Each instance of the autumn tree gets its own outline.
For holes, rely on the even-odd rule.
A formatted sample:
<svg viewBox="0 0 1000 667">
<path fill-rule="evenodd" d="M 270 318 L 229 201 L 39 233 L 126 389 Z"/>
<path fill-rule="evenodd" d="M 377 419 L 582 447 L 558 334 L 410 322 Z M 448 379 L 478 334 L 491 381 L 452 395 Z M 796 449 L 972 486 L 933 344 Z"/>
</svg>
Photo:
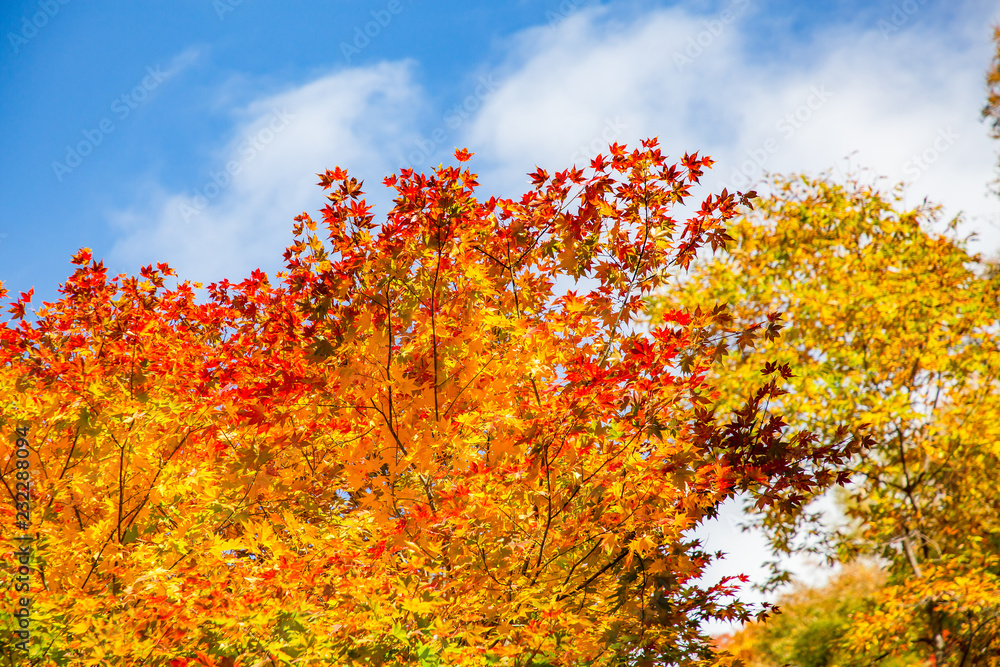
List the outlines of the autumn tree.
<svg viewBox="0 0 1000 667">
<path fill-rule="evenodd" d="M 733 634 L 721 637 L 722 647 L 744 662 L 747 667 L 841 667 L 871 665 L 870 658 L 855 651 L 849 640 L 851 631 L 858 618 L 874 609 L 876 596 L 885 584 L 886 574 L 876 563 L 857 561 L 834 573 L 822 586 L 811 586 L 798 582 L 778 598 L 776 612 L 764 622 L 752 622 Z M 923 665 L 916 653 L 906 653 L 896 657 L 887 656 L 877 661 L 880 667 L 900 667 Z"/>
<path fill-rule="evenodd" d="M 854 180 L 840 185 L 824 178 L 778 177 L 766 186 L 772 193 L 730 229 L 734 240 L 725 253 L 698 264 L 690 279 L 660 298 L 657 307 L 670 311 L 727 302 L 736 326 L 749 326 L 769 312 L 782 311 L 783 336 L 772 344 L 755 347 L 752 341 L 713 370 L 722 398 L 717 408 L 724 414 L 738 408 L 738 387 L 758 376 L 762 355 L 791 368 L 772 404 L 794 428 L 810 429 L 825 444 L 839 439 L 843 430 L 868 426 L 878 445 L 855 456 L 851 468 L 853 483 L 840 504 L 850 522 L 826 530 L 814 511 L 799 512 L 797 523 L 768 507 L 756 516 L 779 554 L 809 548 L 846 563 L 863 554 L 888 560 L 889 578 L 870 613 L 854 617 L 849 638 L 855 651 L 867 661 L 918 650 L 938 665 L 994 664 L 1000 648 L 1000 502 L 996 493 L 996 472 L 1000 467 L 1000 393 L 997 336 L 1000 319 L 1000 275 L 995 266 L 968 252 L 966 241 L 956 236 L 954 225 L 943 230 L 937 208 L 904 208 L 897 191 L 886 193 Z"/>
<path fill-rule="evenodd" d="M 15 427 L 27 428 L 31 454 L 34 551 L 32 664 L 70 665 L 269 665 L 274 664 L 577 665 L 696 664 L 713 658 L 700 624 L 711 619 L 746 620 L 763 611 L 739 602 L 737 581 L 698 582 L 711 558 L 689 534 L 735 494 L 749 494 L 760 507 L 786 511 L 845 477 L 838 468 L 866 442 L 788 431 L 779 416 L 762 414 L 788 369 L 770 363 L 749 385 L 754 391 L 725 419 L 711 410 L 720 397 L 718 346 L 778 334 L 774 316 L 720 330 L 724 309 L 671 309 L 648 331 L 634 327 L 645 297 L 689 265 L 701 248 L 720 247 L 745 195 L 708 195 L 684 223 L 671 217 L 712 162 L 694 153 L 671 163 L 651 139 L 632 152 L 616 144 L 584 170 L 532 173 L 533 187 L 519 200 L 476 197 L 476 175 L 455 165 L 427 175 L 405 170 L 384 180 L 397 193 L 392 210 L 377 225 L 357 180 L 338 167 L 319 176 L 329 200 L 319 221 L 300 215 L 282 274 L 211 284 L 203 301 L 165 265 L 114 277 L 84 249 L 58 300 L 29 313 L 30 293 L 14 301 L 0 335 L 3 482 L 13 490 Z M 2 548 L 9 556 L 19 531 L 10 502 L 3 505 Z M 566 290 L 564 282 L 587 278 L 592 290 Z"/>
</svg>

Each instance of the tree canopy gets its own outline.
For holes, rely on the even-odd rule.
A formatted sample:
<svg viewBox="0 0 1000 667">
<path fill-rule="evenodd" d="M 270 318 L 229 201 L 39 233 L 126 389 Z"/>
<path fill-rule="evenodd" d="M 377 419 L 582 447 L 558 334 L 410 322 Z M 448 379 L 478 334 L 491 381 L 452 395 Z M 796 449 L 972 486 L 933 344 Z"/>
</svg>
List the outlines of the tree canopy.
<svg viewBox="0 0 1000 667">
<path fill-rule="evenodd" d="M 745 662 L 748 667 L 780 667 L 785 664 L 806 667 L 842 667 L 872 664 L 867 656 L 859 655 L 847 639 L 858 615 L 869 611 L 875 607 L 875 597 L 885 585 L 886 573 L 875 563 L 855 561 L 835 574 L 822 586 L 808 586 L 799 581 L 776 601 L 780 611 L 764 622 L 749 624 L 737 633 L 719 638 L 723 648 Z M 924 664 L 917 652 L 913 651 L 896 656 L 885 656 L 876 662 L 882 667 L 904 667 Z"/>
<path fill-rule="evenodd" d="M 865 555 L 886 560 L 890 576 L 872 611 L 855 617 L 849 636 L 858 660 L 865 663 L 919 649 L 938 664 L 987 664 L 1000 645 L 1000 507 L 996 493 L 996 471 L 1000 465 L 1000 381 L 1000 353 L 995 342 L 1000 320 L 1000 273 L 995 264 L 969 253 L 953 227 L 942 230 L 936 208 L 905 209 L 897 196 L 857 182 L 835 184 L 823 178 L 775 178 L 768 186 L 772 194 L 730 228 L 734 241 L 725 253 L 701 263 L 681 288 L 660 297 L 656 307 L 668 311 L 729 302 L 737 328 L 775 310 L 785 313 L 782 338 L 757 350 L 750 348 L 714 369 L 721 395 L 738 404 L 739 388 L 756 376 L 761 357 L 792 368 L 772 406 L 795 428 L 811 430 L 823 444 L 839 440 L 844 429 L 868 428 L 876 444 L 858 453 L 849 466 L 852 482 L 840 499 L 849 524 L 825 527 L 820 512 L 804 511 L 793 517 L 768 506 L 757 516 L 778 554 L 812 549 L 843 563 Z"/>
<path fill-rule="evenodd" d="M 329 200 L 320 220 L 299 216 L 281 274 L 214 283 L 203 300 L 165 264 L 114 277 L 84 249 L 58 299 L 28 316 L 29 293 L 13 301 L 0 332 L 4 483 L 14 499 L 16 428 L 27 429 L 32 490 L 33 635 L 29 658 L 39 665 L 250 665 L 283 664 L 559 665 L 694 664 L 714 658 L 699 624 L 710 619 L 745 620 L 767 612 L 734 598 L 739 582 L 697 580 L 713 557 L 689 534 L 729 498 L 746 493 L 763 509 L 786 512 L 846 478 L 842 464 L 869 443 L 861 432 L 817 438 L 788 428 L 772 408 L 789 368 L 769 362 L 733 394 L 719 378 L 720 349 L 778 335 L 776 314 L 730 326 L 723 307 L 662 310 L 660 324 L 645 331 L 634 326 L 647 296 L 689 265 L 700 249 L 724 245 L 727 224 L 753 194 L 710 193 L 685 222 L 672 217 L 713 161 L 695 154 L 670 162 L 650 139 L 634 151 L 615 144 L 586 171 L 533 172 L 533 188 L 518 200 L 476 197 L 476 174 L 446 165 L 427 176 L 407 169 L 384 180 L 397 193 L 392 210 L 377 225 L 358 181 L 338 167 L 319 176 Z M 18 549 L 13 503 L 2 504 L 4 551 Z M 565 290 L 566 280 L 594 280 L 588 291 Z M 724 416 L 711 409 L 720 399 L 735 407 Z"/>
</svg>

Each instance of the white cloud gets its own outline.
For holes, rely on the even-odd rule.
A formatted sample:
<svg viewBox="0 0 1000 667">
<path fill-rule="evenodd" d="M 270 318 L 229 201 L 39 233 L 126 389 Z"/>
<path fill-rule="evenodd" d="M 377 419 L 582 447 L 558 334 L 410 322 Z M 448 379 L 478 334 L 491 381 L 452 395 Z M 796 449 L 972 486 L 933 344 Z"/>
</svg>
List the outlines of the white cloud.
<svg viewBox="0 0 1000 667">
<path fill-rule="evenodd" d="M 991 226 L 1000 205 L 985 193 L 994 173 L 995 148 L 977 114 L 984 98 L 983 75 L 989 59 L 988 11 L 970 2 L 964 6 L 963 38 L 922 28 L 915 18 L 896 33 L 881 35 L 874 21 L 864 30 L 842 28 L 816 34 L 807 47 L 790 42 L 774 49 L 786 57 L 768 59 L 749 47 L 756 2 L 732 0 L 713 15 L 697 15 L 678 7 L 631 15 L 605 7 L 580 7 L 561 22 L 520 32 L 508 41 L 505 63 L 490 75 L 489 95 L 476 93 L 471 117 L 434 128 L 458 125 L 456 138 L 432 143 L 464 145 L 479 154 L 472 164 L 489 194 L 518 195 L 535 163 L 550 169 L 585 163 L 610 140 L 636 145 L 643 137 L 658 136 L 664 152 L 674 156 L 697 150 L 718 160 L 697 196 L 722 187 L 745 189 L 765 171 L 842 169 L 849 154 L 854 167 L 868 167 L 891 182 L 917 179 L 909 190 L 912 204 L 926 197 L 945 204 L 950 215 L 964 208 L 988 249 L 1000 245 L 1000 228 Z M 313 174 L 338 164 L 363 177 L 381 215 L 388 200 L 377 181 L 399 168 L 399 156 L 429 140 L 418 132 L 418 117 L 427 103 L 412 76 L 412 63 L 384 63 L 373 67 L 342 70 L 279 94 L 267 96 L 235 111 L 234 131 L 199 178 L 184 192 L 172 192 L 152 184 L 146 206 L 112 215 L 124 234 L 111 253 L 116 264 L 130 267 L 164 258 L 187 275 L 203 281 L 242 275 L 256 267 L 280 269 L 280 250 L 287 244 L 292 217 L 304 210 L 313 213 L 324 204 Z M 228 164 L 235 161 L 241 171 L 217 191 L 211 176 L 224 183 Z M 293 118 L 270 137 L 268 126 L 285 111 Z M 204 209 L 192 214 L 193 196 L 207 194 Z M 470 78 L 470 93 L 484 81 Z"/>
<path fill-rule="evenodd" d="M 365 190 L 375 201 L 388 202 L 380 178 L 394 170 L 390 160 L 395 146 L 414 133 L 413 110 L 422 104 L 422 93 L 411 77 L 412 64 L 405 62 L 341 71 L 278 94 L 259 99 L 233 113 L 237 119 L 232 136 L 217 152 L 214 162 L 186 192 L 171 192 L 156 184 L 151 185 L 147 210 L 117 211 L 111 219 L 124 233 L 111 252 L 114 263 L 134 270 L 137 265 L 166 260 L 185 278 L 206 283 L 223 278 L 237 280 L 258 266 L 272 272 L 281 268 L 281 251 L 290 243 L 293 218 L 305 210 L 315 217 L 325 203 L 315 174 L 338 165 L 366 181 Z"/>
<path fill-rule="evenodd" d="M 466 133 L 466 144 L 484 157 L 481 182 L 498 184 L 510 195 L 522 189 L 533 164 L 554 168 L 568 167 L 571 160 L 582 166 L 580 146 L 603 144 L 602 136 L 636 145 L 643 137 L 658 136 L 664 152 L 676 156 L 692 150 L 712 155 L 718 162 L 704 181 L 707 186 L 745 189 L 766 170 L 771 172 L 844 170 L 848 154 L 851 166 L 869 168 L 892 184 L 902 180 L 913 181 L 908 200 L 914 205 L 926 196 L 945 205 L 949 216 L 963 209 L 984 238 L 980 248 L 1000 247 L 1000 231 L 987 223 L 1000 211 L 998 200 L 986 196 L 999 146 L 989 140 L 978 115 L 985 96 L 983 78 L 990 56 L 988 9 L 968 2 L 957 24 L 967 41 L 950 32 L 913 23 L 885 36 L 874 22 L 867 28 L 821 30 L 807 45 L 789 43 L 774 50 L 788 55 L 777 61 L 750 51 L 748 27 L 754 8 L 743 0 L 724 5 L 732 15 L 697 16 L 677 7 L 615 21 L 606 8 L 582 9 L 554 27 L 532 29 L 514 40 L 499 90 L 492 95 Z"/>
</svg>

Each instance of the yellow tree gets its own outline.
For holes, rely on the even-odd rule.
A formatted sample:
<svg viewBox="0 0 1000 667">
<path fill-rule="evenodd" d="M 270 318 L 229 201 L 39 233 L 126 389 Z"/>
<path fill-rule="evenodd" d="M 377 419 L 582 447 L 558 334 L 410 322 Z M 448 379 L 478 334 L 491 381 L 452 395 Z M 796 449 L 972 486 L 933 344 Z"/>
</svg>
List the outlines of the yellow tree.
<svg viewBox="0 0 1000 667">
<path fill-rule="evenodd" d="M 771 402 L 793 426 L 813 430 L 823 443 L 839 437 L 841 430 L 869 426 L 878 445 L 853 460 L 853 484 L 841 503 L 852 523 L 843 529 L 823 530 L 815 513 L 801 511 L 796 529 L 777 512 L 766 509 L 759 518 L 779 553 L 804 548 L 803 535 L 812 532 L 812 545 L 845 562 L 862 553 L 888 559 L 891 575 L 872 612 L 856 618 L 850 636 L 863 661 L 920 648 L 938 664 L 991 664 L 1000 647 L 1000 499 L 996 492 L 996 472 L 1000 467 L 1000 403 L 998 335 L 998 271 L 967 251 L 964 242 L 939 229 L 936 209 L 905 209 L 897 197 L 854 182 L 841 185 L 803 177 L 773 179 L 770 196 L 729 231 L 735 240 L 724 254 L 699 264 L 688 282 L 660 299 L 657 306 L 668 310 L 729 303 L 736 326 L 749 325 L 771 311 L 784 312 L 782 337 L 765 351 L 767 356 L 794 369 L 781 388 L 788 392 Z M 717 369 L 722 399 L 715 407 L 724 415 L 732 410 L 739 385 L 757 376 L 761 352 L 749 344 Z"/>
<path fill-rule="evenodd" d="M 207 301 L 196 302 L 190 285 L 166 286 L 170 267 L 144 268 L 139 277 L 113 277 L 83 250 L 59 300 L 26 317 L 28 294 L 11 304 L 12 319 L 0 329 L 0 382 L 14 393 L 0 405 L 5 482 L 14 497 L 19 429 L 27 429 L 33 506 L 26 530 L 5 513 L 1 549 L 12 554 L 23 531 L 34 536 L 33 637 L 28 656 L 35 664 L 82 665 L 609 665 L 704 662 L 712 656 L 701 622 L 750 618 L 754 610 L 735 599 L 735 581 L 697 582 L 711 556 L 689 534 L 727 499 L 746 492 L 765 506 L 794 506 L 797 499 L 845 479 L 838 467 L 865 442 L 855 438 L 818 445 L 807 433 L 784 435 L 780 418 L 758 419 L 783 370 L 771 365 L 737 416 L 728 422 L 705 409 L 719 394 L 708 373 L 715 362 L 714 314 L 673 310 L 663 325 L 641 333 L 632 327 L 646 295 L 689 264 L 702 246 L 720 247 L 740 201 L 732 194 L 709 195 L 684 223 L 671 217 L 712 161 L 694 154 L 669 162 L 652 139 L 631 152 L 615 144 L 584 171 L 533 172 L 534 187 L 519 200 L 477 199 L 475 174 L 451 165 L 426 176 L 407 170 L 384 181 L 399 193 L 384 222 L 377 226 L 357 181 L 338 167 L 319 176 L 330 201 L 319 222 L 301 215 L 277 281 L 258 271 L 240 283 L 211 284 Z M 594 279 L 598 287 L 583 294 L 556 289 L 557 277 Z M 777 333 L 768 319 L 727 333 L 745 340 Z"/>
<path fill-rule="evenodd" d="M 885 584 L 885 572 L 875 564 L 858 561 L 840 570 L 823 585 L 814 587 L 799 583 L 777 599 L 777 612 L 765 621 L 748 624 L 736 633 L 718 638 L 721 646 L 750 667 L 843 667 L 872 664 L 868 656 L 858 656 L 848 640 L 857 616 L 869 612 L 875 605 L 875 598 Z M 914 653 L 892 658 L 886 657 L 878 661 L 879 667 L 901 667 L 924 664 Z"/>
</svg>

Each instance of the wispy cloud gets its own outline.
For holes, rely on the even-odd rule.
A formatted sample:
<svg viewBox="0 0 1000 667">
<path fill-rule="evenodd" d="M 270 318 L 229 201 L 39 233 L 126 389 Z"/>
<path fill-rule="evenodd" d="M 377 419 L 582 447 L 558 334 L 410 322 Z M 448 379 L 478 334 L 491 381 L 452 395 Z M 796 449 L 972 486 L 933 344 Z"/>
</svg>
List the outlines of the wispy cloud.
<svg viewBox="0 0 1000 667">
<path fill-rule="evenodd" d="M 121 231 L 121 238 L 114 246 L 111 258 L 119 266 L 132 267 L 156 261 L 167 261 L 186 277 L 207 283 L 224 277 L 235 279 L 260 266 L 270 271 L 280 269 L 281 252 L 290 240 L 290 229 L 295 215 L 320 210 L 324 202 L 315 174 L 338 165 L 367 180 L 365 188 L 383 195 L 380 178 L 395 169 L 391 157 L 414 134 L 412 110 L 421 104 L 422 90 L 412 81 L 410 62 L 339 71 L 282 93 L 264 97 L 232 112 L 236 121 L 230 138 L 215 151 L 215 158 L 184 192 L 171 191 L 156 183 L 148 184 L 147 205 L 113 213 L 112 221 Z"/>
<path fill-rule="evenodd" d="M 803 43 L 780 44 L 781 60 L 749 53 L 756 4 L 741 2 L 695 59 L 678 68 L 673 58 L 720 16 L 672 8 L 631 15 L 611 11 L 607 6 L 576 5 L 559 20 L 521 32 L 509 40 L 506 60 L 491 72 L 475 72 L 491 84 L 445 141 L 417 119 L 440 119 L 445 107 L 431 113 L 411 63 L 384 63 L 373 67 L 345 69 L 234 110 L 234 131 L 186 190 L 177 192 L 150 183 L 147 205 L 113 215 L 122 233 L 112 257 L 127 266 L 166 259 L 200 281 L 237 276 L 259 266 L 275 270 L 294 215 L 323 206 L 314 173 L 338 164 L 367 179 L 366 188 L 383 206 L 388 203 L 378 180 L 399 168 L 402 157 L 429 143 L 465 146 L 479 154 L 471 165 L 491 194 L 517 195 L 534 164 L 555 169 L 589 161 L 596 137 L 635 144 L 642 138 L 657 135 L 666 154 L 694 151 L 711 154 L 718 162 L 705 179 L 707 188 L 748 188 L 766 172 L 808 171 L 814 173 L 851 164 L 885 176 L 888 183 L 915 178 L 913 156 L 923 156 L 947 128 L 950 144 L 925 161 L 909 194 L 913 204 L 926 197 L 944 204 L 949 215 L 964 210 L 988 249 L 1000 245 L 1000 231 L 988 224 L 999 208 L 995 199 L 986 197 L 993 172 L 995 150 L 978 115 L 983 96 L 983 72 L 989 60 L 988 10 L 970 1 L 956 25 L 969 39 L 935 33 L 914 19 L 886 39 L 875 22 L 859 31 L 832 28 Z M 267 129 L 279 112 L 291 118 L 279 131 Z M 247 159 L 247 143 L 266 136 L 251 159 Z M 197 216 L 182 211 L 199 197 Z"/>
<path fill-rule="evenodd" d="M 956 24 L 968 40 L 911 21 L 886 40 L 875 23 L 863 30 L 819 32 L 807 45 L 788 43 L 777 50 L 793 54 L 776 62 L 748 52 L 753 3 L 733 15 L 692 60 L 679 69 L 673 61 L 716 15 L 699 16 L 678 8 L 655 11 L 627 20 L 613 19 L 604 8 L 584 8 L 557 25 L 521 34 L 502 74 L 503 86 L 490 98 L 465 135 L 466 143 L 490 161 L 481 181 L 500 183 L 511 192 L 523 186 L 525 172 L 535 163 L 553 168 L 568 166 L 580 142 L 600 135 L 607 118 L 619 118 L 626 128 L 619 139 L 634 143 L 647 136 L 659 136 L 664 152 L 675 155 L 696 150 L 711 154 L 718 162 L 705 181 L 710 187 L 747 187 L 766 172 L 842 169 L 849 154 L 852 167 L 869 168 L 892 183 L 915 179 L 913 156 L 921 156 L 938 139 L 941 128 L 950 128 L 948 149 L 921 163 L 919 182 L 908 191 L 911 204 L 927 198 L 944 204 L 949 216 L 963 210 L 986 248 L 1000 246 L 1000 234 L 986 222 L 995 217 L 999 204 L 985 195 L 993 173 L 995 147 L 978 117 L 984 94 L 983 75 L 990 58 L 988 9 L 969 2 Z"/>
</svg>

